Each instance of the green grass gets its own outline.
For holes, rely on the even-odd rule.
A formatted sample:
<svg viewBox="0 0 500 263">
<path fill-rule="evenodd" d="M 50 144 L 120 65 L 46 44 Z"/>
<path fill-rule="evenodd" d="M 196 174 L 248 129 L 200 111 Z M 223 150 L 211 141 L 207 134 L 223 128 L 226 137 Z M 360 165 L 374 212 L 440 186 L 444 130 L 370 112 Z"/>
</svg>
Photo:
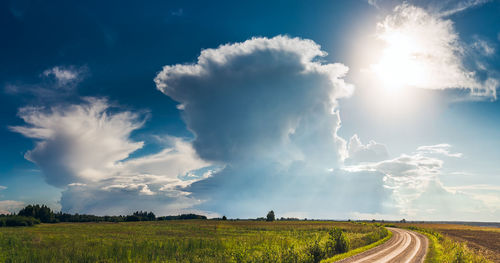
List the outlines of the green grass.
<svg viewBox="0 0 500 263">
<path fill-rule="evenodd" d="M 321 263 L 328 263 L 338 261 L 355 255 L 363 252 L 380 245 L 384 243 L 392 237 L 393 233 L 390 231 L 388 231 L 388 235 L 383 238 L 377 241 L 365 246 L 349 251 L 349 252 L 337 255 L 331 258 L 326 259 L 321 261 Z"/>
<path fill-rule="evenodd" d="M 418 227 L 411 226 L 407 228 L 412 230 L 417 231 L 427 236 L 429 240 L 429 246 L 427 254 L 424 262 L 427 263 L 467 263 L 471 262 L 478 263 L 486 263 L 491 262 L 481 255 L 475 253 L 471 250 L 463 243 L 454 241 L 442 235 L 438 232 L 434 230 Z"/>
<path fill-rule="evenodd" d="M 342 229 L 348 238 L 352 249 L 366 246 L 374 237 L 378 236 L 381 228 L 375 225 L 343 222 L 300 221 L 280 222 L 231 221 L 187 220 L 181 221 L 106 223 L 73 223 L 43 224 L 32 227 L 0 228 L 0 262 L 312 262 L 311 247 L 314 243 L 324 244 L 328 237 L 328 231 L 335 227 Z"/>
</svg>

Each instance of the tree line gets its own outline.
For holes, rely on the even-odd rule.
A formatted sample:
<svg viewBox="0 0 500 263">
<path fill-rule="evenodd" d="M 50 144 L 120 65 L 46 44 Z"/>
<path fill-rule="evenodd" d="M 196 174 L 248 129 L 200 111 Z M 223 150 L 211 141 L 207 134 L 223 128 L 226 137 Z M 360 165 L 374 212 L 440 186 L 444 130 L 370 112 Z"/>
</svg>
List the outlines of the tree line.
<svg viewBox="0 0 500 263">
<path fill-rule="evenodd" d="M 17 214 L 4 215 L 0 213 L 0 227 L 13 226 L 31 226 L 36 224 L 45 223 L 76 222 L 126 222 L 149 221 L 183 220 L 193 219 L 206 220 L 206 216 L 191 213 L 187 214 L 163 216 L 157 217 L 153 212 L 141 211 L 137 211 L 130 215 L 106 216 L 99 216 L 88 214 L 74 214 L 52 211 L 48 206 L 35 204 L 37 205 L 29 205 L 20 210 Z M 252 220 L 272 222 L 276 220 L 273 209 L 267 213 L 266 217 L 260 217 Z M 297 218 L 285 218 L 281 217 L 279 221 L 290 221 L 301 220 Z M 227 220 L 226 215 L 221 218 L 213 218 L 213 220 Z"/>
<path fill-rule="evenodd" d="M 194 214 L 184 214 L 173 216 L 165 216 L 157 217 L 153 212 L 141 211 L 137 211 L 130 215 L 108 216 L 100 216 L 85 214 L 72 214 L 60 212 L 55 213 L 50 208 L 45 205 L 37 205 L 29 205 L 20 210 L 17 214 L 7 215 L 0 215 L 0 227 L 11 226 L 30 226 L 41 223 L 77 222 L 125 222 L 148 221 L 180 220 L 193 219 L 207 219 L 206 216 Z"/>
</svg>

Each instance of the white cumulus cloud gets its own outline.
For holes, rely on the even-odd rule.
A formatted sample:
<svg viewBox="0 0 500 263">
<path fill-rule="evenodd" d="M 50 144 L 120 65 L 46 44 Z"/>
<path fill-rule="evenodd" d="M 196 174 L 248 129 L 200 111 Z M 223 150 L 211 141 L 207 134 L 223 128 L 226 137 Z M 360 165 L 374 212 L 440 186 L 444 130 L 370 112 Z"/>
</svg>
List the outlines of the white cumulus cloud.
<svg viewBox="0 0 500 263">
<path fill-rule="evenodd" d="M 279 213 L 291 213 L 324 218 L 344 217 L 354 209 L 367 212 L 384 210 L 384 201 L 388 196 L 380 175 L 353 173 L 347 174 L 337 169 L 347 155 L 345 141 L 336 134 L 341 124 L 336 100 L 351 94 L 352 86 L 342 81 L 348 68 L 341 64 L 322 63 L 320 58 L 326 55 L 314 41 L 282 36 L 272 38 L 253 38 L 244 42 L 224 45 L 214 49 L 203 50 L 196 63 L 165 66 L 155 79 L 158 89 L 182 105 L 180 109 L 189 130 L 195 134 L 193 145 L 196 151 L 202 158 L 224 164 L 225 168 L 211 174 L 209 178 L 195 182 L 186 188 L 194 197 L 205 201 L 197 207 L 222 213 L 230 216 L 255 217 L 272 208 Z"/>
<path fill-rule="evenodd" d="M 203 50 L 196 64 L 182 64 L 165 66 L 155 79 L 158 89 L 182 105 L 181 109 L 188 128 L 196 135 L 193 145 L 200 156 L 208 160 L 223 162 L 243 161 L 255 157 L 293 160 L 314 156 L 320 162 L 333 164 L 339 160 L 339 155 L 344 153 L 345 142 L 335 134 L 341 122 L 335 110 L 338 98 L 350 95 L 353 88 L 342 80 L 348 69 L 343 64 L 323 64 L 314 59 L 326 55 L 314 41 L 284 36 L 278 36 L 273 38 L 253 38 L 241 43 L 227 44 L 214 49 Z"/>
<path fill-rule="evenodd" d="M 130 154 L 143 147 L 144 142 L 135 142 L 129 137 L 133 131 L 141 128 L 145 120 L 139 115 L 129 111 L 110 111 L 112 107 L 106 99 L 86 98 L 83 103 L 67 106 L 53 107 L 49 109 L 28 107 L 20 109 L 19 115 L 28 125 L 11 127 L 11 129 L 37 141 L 35 148 L 27 152 L 25 157 L 40 167 L 48 183 L 66 189 L 62 194 L 61 204 L 64 211 L 94 213 L 98 214 L 113 213 L 127 213 L 136 210 L 148 208 L 157 212 L 167 213 L 172 204 L 177 203 L 179 198 L 183 199 L 184 206 L 177 204 L 172 207 L 178 209 L 191 207 L 186 203 L 198 203 L 198 201 L 188 197 L 182 189 L 193 182 L 205 178 L 201 176 L 187 179 L 182 178 L 189 173 L 212 165 L 200 159 L 189 142 L 173 137 L 167 139 L 170 145 L 159 152 L 135 158 L 129 158 Z"/>
<path fill-rule="evenodd" d="M 72 105 L 67 107 L 54 107 L 49 110 L 41 108 L 27 107 L 19 109 L 19 116 L 29 125 L 11 127 L 11 130 L 18 132 L 29 138 L 37 140 L 36 148 L 26 153 L 25 158 L 37 164 L 43 170 L 48 182 L 56 186 L 63 186 L 69 183 L 95 181 L 108 177 L 117 162 L 126 158 L 133 152 L 143 147 L 143 142 L 133 142 L 129 138 L 131 132 L 141 127 L 143 122 L 138 115 L 127 111 L 109 115 L 106 111 L 109 106 L 105 99 L 87 98 L 83 104 Z"/>
</svg>

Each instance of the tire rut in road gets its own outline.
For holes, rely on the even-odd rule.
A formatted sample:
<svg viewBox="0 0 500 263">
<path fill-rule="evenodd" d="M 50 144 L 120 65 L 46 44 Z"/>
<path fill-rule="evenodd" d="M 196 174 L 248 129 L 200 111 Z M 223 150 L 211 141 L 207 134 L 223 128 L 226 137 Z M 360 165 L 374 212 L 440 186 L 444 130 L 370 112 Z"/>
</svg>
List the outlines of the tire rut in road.
<svg viewBox="0 0 500 263">
<path fill-rule="evenodd" d="M 373 263 L 392 262 L 421 263 L 424 259 L 427 251 L 428 239 L 423 235 L 409 230 L 394 228 L 387 228 L 393 233 L 393 237 L 383 244 L 357 255 L 338 261 L 340 263 Z"/>
</svg>

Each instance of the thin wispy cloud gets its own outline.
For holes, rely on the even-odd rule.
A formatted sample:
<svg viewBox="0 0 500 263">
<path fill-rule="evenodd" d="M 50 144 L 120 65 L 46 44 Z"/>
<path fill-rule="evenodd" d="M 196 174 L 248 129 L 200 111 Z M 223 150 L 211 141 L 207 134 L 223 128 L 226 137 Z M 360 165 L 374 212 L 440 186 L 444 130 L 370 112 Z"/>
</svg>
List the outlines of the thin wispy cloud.
<svg viewBox="0 0 500 263">
<path fill-rule="evenodd" d="M 44 77 L 54 77 L 58 85 L 63 86 L 75 81 L 79 79 L 80 78 L 81 70 L 76 70 L 69 68 L 64 68 L 57 66 L 54 67 L 43 72 Z"/>
<path fill-rule="evenodd" d="M 424 8 L 436 15 L 440 17 L 446 17 L 454 15 L 465 11 L 471 9 L 475 8 L 492 1 L 493 0 L 449 0 L 443 1 L 421 0 L 411 0 L 407 1 L 393 0 L 367 0 L 368 4 L 369 4 L 379 9 L 384 9 L 388 10 L 392 9 L 396 6 L 406 3 Z"/>
<path fill-rule="evenodd" d="M 56 101 L 63 98 L 77 95 L 77 87 L 88 75 L 89 69 L 85 66 L 78 67 L 76 66 L 55 66 L 45 70 L 40 74 L 37 82 L 26 82 L 18 81 L 5 83 L 4 90 L 7 94 L 12 95 L 24 96 L 28 95 L 33 97 L 33 99 L 39 103 L 50 101 Z"/>
<path fill-rule="evenodd" d="M 184 11 L 183 8 L 179 8 L 179 9 L 171 11 L 170 13 L 172 16 L 176 16 L 179 17 L 184 15 Z"/>
<path fill-rule="evenodd" d="M 9 214 L 17 212 L 17 211 L 23 207 L 24 207 L 25 203 L 20 201 L 10 200 L 1 200 L 0 203 L 0 214 Z"/>
<path fill-rule="evenodd" d="M 450 151 L 451 145 L 447 144 L 440 144 L 436 145 L 426 146 L 421 146 L 417 148 L 417 152 L 421 153 L 436 154 L 440 154 L 449 157 L 461 158 L 463 155 L 462 153 L 453 153 Z"/>
<path fill-rule="evenodd" d="M 491 0 L 457 0 L 459 1 L 455 1 L 451 4 L 448 4 L 448 6 L 444 5 L 440 8 L 439 13 L 440 16 L 444 17 L 453 15 L 464 11 L 484 4 L 493 1 Z"/>
<path fill-rule="evenodd" d="M 472 47 L 479 51 L 482 55 L 486 56 L 490 56 L 494 54 L 496 52 L 495 47 L 491 46 L 493 45 L 489 43 L 485 40 L 479 38 L 475 38 L 477 39 L 473 42 Z"/>
<path fill-rule="evenodd" d="M 368 144 L 364 145 L 361 141 L 357 134 L 355 134 L 350 139 L 347 147 L 348 155 L 347 159 L 345 161 L 346 164 L 352 164 L 366 162 L 372 162 L 381 161 L 389 158 L 388 152 L 385 145 L 376 142 L 372 140 Z"/>
</svg>

